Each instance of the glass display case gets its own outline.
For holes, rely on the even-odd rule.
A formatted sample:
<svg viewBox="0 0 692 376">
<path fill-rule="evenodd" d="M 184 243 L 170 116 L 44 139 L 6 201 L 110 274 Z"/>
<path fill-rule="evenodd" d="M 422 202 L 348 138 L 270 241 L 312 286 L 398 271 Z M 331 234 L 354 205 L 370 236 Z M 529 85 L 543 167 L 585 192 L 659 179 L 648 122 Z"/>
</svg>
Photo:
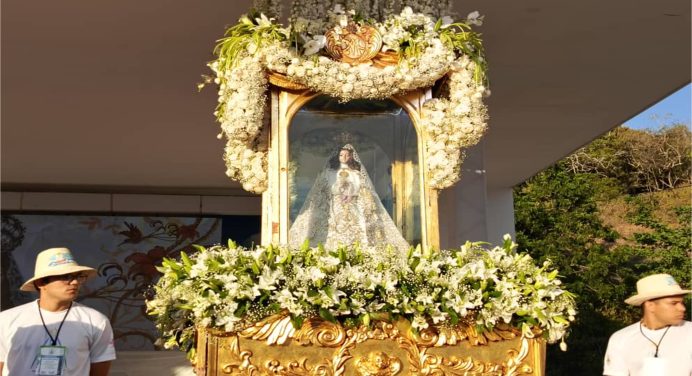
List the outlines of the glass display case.
<svg viewBox="0 0 692 376">
<path fill-rule="evenodd" d="M 296 91 L 274 88 L 271 97 L 272 125 L 269 133 L 268 188 L 263 195 L 263 244 L 276 243 L 300 246 L 307 240 L 311 246 L 324 245 L 329 247 L 354 243 L 364 246 L 381 246 L 386 244 L 403 249 L 421 244 L 425 248 L 438 246 L 436 192 L 426 186 L 421 135 L 417 125 L 422 104 L 430 95 L 429 91 L 418 91 L 384 100 L 357 100 L 344 103 L 325 95 L 318 95 L 308 91 Z"/>
</svg>

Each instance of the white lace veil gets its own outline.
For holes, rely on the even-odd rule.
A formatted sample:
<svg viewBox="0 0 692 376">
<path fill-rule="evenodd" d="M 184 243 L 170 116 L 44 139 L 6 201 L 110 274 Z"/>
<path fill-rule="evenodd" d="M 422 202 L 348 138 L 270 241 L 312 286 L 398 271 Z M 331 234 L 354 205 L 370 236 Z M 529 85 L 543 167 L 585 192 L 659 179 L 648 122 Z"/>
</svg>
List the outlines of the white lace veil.
<svg viewBox="0 0 692 376">
<path fill-rule="evenodd" d="M 365 238 L 360 240 L 361 246 L 376 248 L 391 245 L 400 250 L 405 250 L 409 248 L 409 244 L 403 237 L 381 202 L 368 174 L 353 145 L 347 144 L 342 147 L 336 149 L 328 158 L 323 169 L 317 177 L 307 196 L 301 209 L 292 224 L 289 231 L 289 245 L 296 247 L 302 245 L 307 238 L 311 246 L 327 243 L 331 193 L 327 176 L 329 170 L 335 171 L 339 168 L 338 157 L 341 150 L 349 150 L 352 158 L 359 166 L 360 187 L 358 201 L 359 210 L 365 222 Z"/>
</svg>

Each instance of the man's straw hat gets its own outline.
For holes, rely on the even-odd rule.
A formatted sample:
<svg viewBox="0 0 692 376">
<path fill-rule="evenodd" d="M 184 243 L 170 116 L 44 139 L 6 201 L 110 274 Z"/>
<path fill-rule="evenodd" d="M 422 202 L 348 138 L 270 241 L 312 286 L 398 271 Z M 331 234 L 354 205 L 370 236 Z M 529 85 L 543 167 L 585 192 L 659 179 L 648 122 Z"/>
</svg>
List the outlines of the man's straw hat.
<svg viewBox="0 0 692 376">
<path fill-rule="evenodd" d="M 68 274 L 78 272 L 84 272 L 90 278 L 96 275 L 96 270 L 92 268 L 78 265 L 74 259 L 69 249 L 65 248 L 50 248 L 39 253 L 36 258 L 35 269 L 34 276 L 23 284 L 19 289 L 23 291 L 36 291 L 34 284 L 35 281 L 47 277 Z"/>
<path fill-rule="evenodd" d="M 637 294 L 625 300 L 626 303 L 631 305 L 638 306 L 644 302 L 650 300 L 663 297 L 683 295 L 690 293 L 692 290 L 683 290 L 671 275 L 667 274 L 654 274 L 640 279 L 637 283 Z"/>
</svg>

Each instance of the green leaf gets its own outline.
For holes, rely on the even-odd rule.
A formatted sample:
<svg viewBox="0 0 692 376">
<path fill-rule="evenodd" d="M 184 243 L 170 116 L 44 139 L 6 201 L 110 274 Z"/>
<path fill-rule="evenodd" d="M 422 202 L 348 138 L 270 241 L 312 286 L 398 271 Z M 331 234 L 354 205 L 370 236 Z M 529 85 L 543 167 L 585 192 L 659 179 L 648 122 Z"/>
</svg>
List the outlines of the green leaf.
<svg viewBox="0 0 692 376">
<path fill-rule="evenodd" d="M 439 20 L 435 23 L 434 30 L 435 31 L 439 31 L 442 25 L 442 19 L 437 19 Z"/>
<path fill-rule="evenodd" d="M 181 254 L 181 260 L 183 264 L 184 268 L 184 270 L 188 273 L 190 272 L 192 265 L 192 263 L 190 259 L 187 255 L 186 253 L 181 251 L 180 256 Z"/>
<path fill-rule="evenodd" d="M 371 319 L 369 314 L 367 313 L 360 315 L 360 321 L 366 326 L 370 326 Z"/>
<path fill-rule="evenodd" d="M 207 250 L 204 246 L 196 244 L 192 244 L 192 247 L 196 249 L 198 252 L 203 253 L 207 251 Z"/>
<path fill-rule="evenodd" d="M 246 302 L 240 304 L 238 308 L 234 311 L 234 316 L 239 317 L 243 317 L 248 310 L 249 310 L 251 303 L 250 301 L 244 301 Z"/>
<path fill-rule="evenodd" d="M 320 308 L 319 311 L 319 316 L 324 319 L 330 322 L 332 322 L 334 323 L 338 321 L 336 319 L 329 310 L 324 308 Z"/>
<path fill-rule="evenodd" d="M 291 315 L 291 322 L 293 326 L 295 329 L 299 329 L 302 327 L 304 319 L 304 317 L 300 316 L 296 316 L 292 314 Z"/>
<path fill-rule="evenodd" d="M 449 308 L 448 307 L 445 311 L 450 317 L 450 322 L 452 325 L 456 325 L 459 321 L 459 315 L 453 309 Z"/>
</svg>

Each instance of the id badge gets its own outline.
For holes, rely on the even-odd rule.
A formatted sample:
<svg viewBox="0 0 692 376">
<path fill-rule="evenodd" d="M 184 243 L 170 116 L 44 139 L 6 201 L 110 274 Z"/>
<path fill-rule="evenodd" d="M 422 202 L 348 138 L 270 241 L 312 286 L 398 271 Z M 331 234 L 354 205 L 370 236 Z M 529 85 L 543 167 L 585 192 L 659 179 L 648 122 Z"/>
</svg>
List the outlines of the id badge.
<svg viewBox="0 0 692 376">
<path fill-rule="evenodd" d="M 40 349 L 38 366 L 36 370 L 36 375 L 44 375 L 59 376 L 63 375 L 63 365 L 65 364 L 66 348 L 63 346 L 41 346 Z"/>
<path fill-rule="evenodd" d="M 648 357 L 644 359 L 640 374 L 643 376 L 663 376 L 667 375 L 668 364 L 668 360 L 664 358 Z"/>
</svg>

